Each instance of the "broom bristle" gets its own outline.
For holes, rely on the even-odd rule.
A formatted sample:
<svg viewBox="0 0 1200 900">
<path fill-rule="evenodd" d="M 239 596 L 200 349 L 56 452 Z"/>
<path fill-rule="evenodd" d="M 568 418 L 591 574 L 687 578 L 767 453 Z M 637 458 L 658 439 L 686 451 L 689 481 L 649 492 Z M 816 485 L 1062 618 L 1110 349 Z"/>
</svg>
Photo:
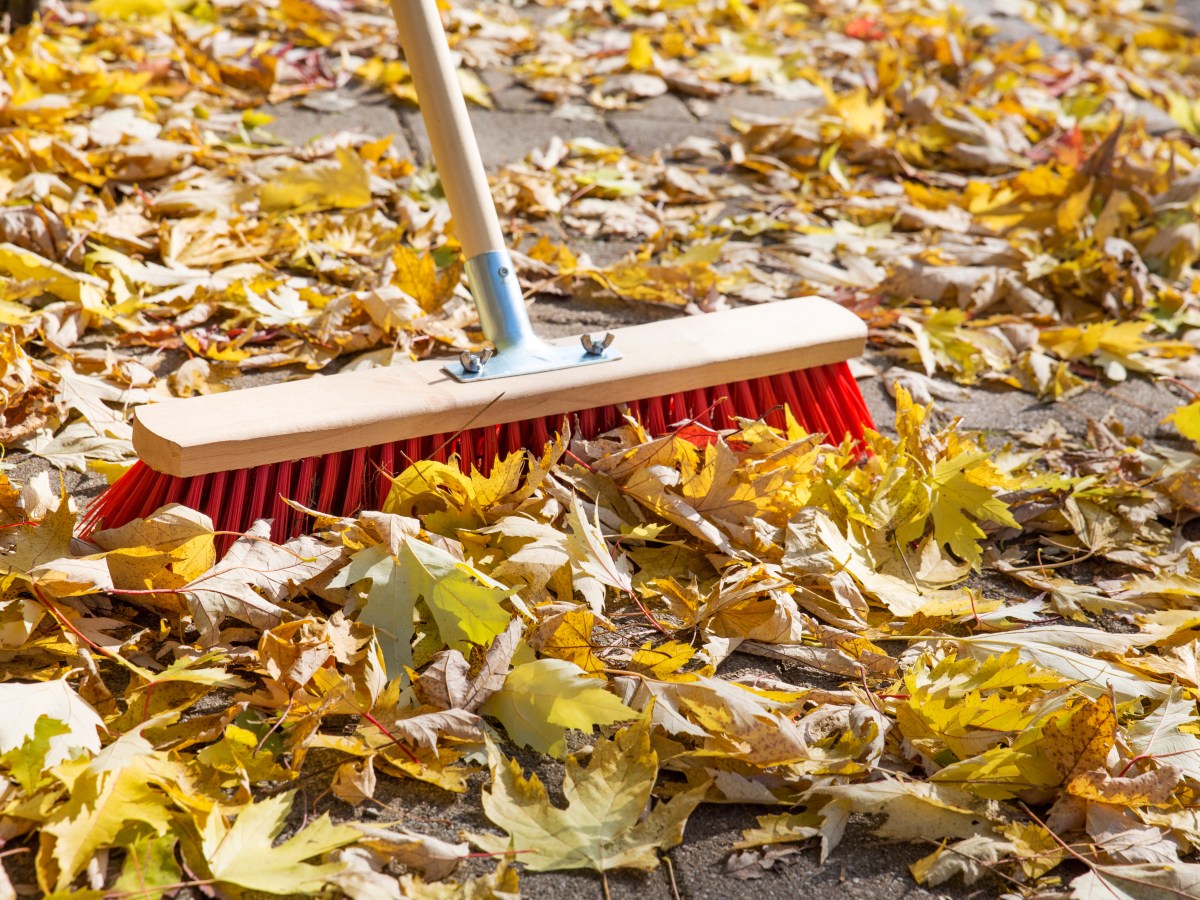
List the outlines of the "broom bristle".
<svg viewBox="0 0 1200 900">
<path fill-rule="evenodd" d="M 287 498 L 303 506 L 341 517 L 381 506 L 391 486 L 391 474 L 417 460 L 429 459 L 445 462 L 456 455 L 465 471 L 473 465 L 486 475 L 494 459 L 522 449 L 539 450 L 562 425 L 561 415 L 410 439 L 319 457 L 185 478 L 161 474 L 138 461 L 87 508 L 79 531 L 84 537 L 101 528 L 113 528 L 147 516 L 167 503 L 178 502 L 211 516 L 215 530 L 229 534 L 243 533 L 258 518 L 272 519 L 271 539 L 280 542 L 304 532 L 305 515 L 282 501 Z M 578 433 L 589 439 L 616 427 L 628 413 L 654 435 L 663 435 L 683 422 L 720 430 L 736 427 L 735 418 L 763 419 L 771 425 L 784 426 L 784 404 L 803 428 L 839 439 L 848 434 L 856 440 L 874 423 L 847 364 L 843 362 L 763 378 L 627 403 L 624 409 L 611 405 L 575 412 Z M 233 539 L 228 537 L 218 542 L 225 548 Z"/>
</svg>

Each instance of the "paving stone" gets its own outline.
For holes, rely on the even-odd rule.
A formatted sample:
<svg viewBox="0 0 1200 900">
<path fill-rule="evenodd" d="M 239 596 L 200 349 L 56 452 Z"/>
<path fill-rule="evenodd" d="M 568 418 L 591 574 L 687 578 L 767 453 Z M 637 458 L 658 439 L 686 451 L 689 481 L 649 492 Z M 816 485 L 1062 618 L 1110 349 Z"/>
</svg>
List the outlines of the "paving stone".
<svg viewBox="0 0 1200 900">
<path fill-rule="evenodd" d="M 299 145 L 321 136 L 342 131 L 358 131 L 375 138 L 393 135 L 395 149 L 404 156 L 412 154 L 398 110 L 384 95 L 366 88 L 349 87 L 336 91 L 262 107 L 263 111 L 275 117 L 275 121 L 268 124 L 265 129 L 280 138 Z"/>
<path fill-rule="evenodd" d="M 552 111 L 552 106 L 545 101 L 538 98 L 533 91 L 517 82 L 509 70 L 484 69 L 479 74 L 487 87 L 497 108 L 502 111 L 523 112 L 545 114 Z"/>
<path fill-rule="evenodd" d="M 609 122 L 619 136 L 621 145 L 628 151 L 640 155 L 647 156 L 658 150 L 668 151 L 663 154 L 669 157 L 669 150 L 690 137 L 717 137 L 726 130 L 724 123 L 718 120 L 684 122 L 673 120 L 653 120 L 621 114 L 614 114 L 609 116 Z"/>
<path fill-rule="evenodd" d="M 485 167 L 494 169 L 523 159 L 531 150 L 545 146 L 555 135 L 565 140 L 585 137 L 612 144 L 618 144 L 617 134 L 603 122 L 561 118 L 545 113 L 540 114 L 499 110 L 487 110 L 472 106 L 468 112 L 479 143 Z M 403 110 L 402 115 L 420 158 L 429 160 L 431 153 L 425 126 L 418 111 Z"/>
<path fill-rule="evenodd" d="M 643 100 L 626 109 L 614 111 L 610 115 L 611 119 L 636 118 L 662 122 L 676 122 L 680 124 L 692 124 L 695 119 L 685 102 L 674 94 L 668 93 L 656 97 Z"/>
<path fill-rule="evenodd" d="M 608 114 L 607 120 L 620 137 L 622 145 L 630 152 L 648 156 L 656 150 L 670 148 L 692 136 L 713 137 L 719 133 L 723 124 L 719 120 L 697 121 L 685 103 L 675 95 L 666 94 L 643 102 L 639 105 L 625 110 L 614 111 Z"/>
<path fill-rule="evenodd" d="M 736 90 L 709 102 L 709 107 L 703 121 L 718 121 L 725 122 L 732 116 L 740 115 L 762 116 L 776 118 L 786 118 L 821 108 L 826 104 L 823 95 L 812 94 L 812 97 L 782 98 L 768 95 L 751 93 L 743 90 Z"/>
<path fill-rule="evenodd" d="M 1050 55 L 1065 48 L 1057 39 L 1021 18 L 1018 8 L 1014 5 L 1011 10 L 1004 0 L 960 0 L 960 4 L 970 20 L 982 22 L 990 25 L 996 30 L 992 40 L 1002 43 L 1011 43 L 1029 40 L 1034 40 L 1045 54 Z"/>
</svg>

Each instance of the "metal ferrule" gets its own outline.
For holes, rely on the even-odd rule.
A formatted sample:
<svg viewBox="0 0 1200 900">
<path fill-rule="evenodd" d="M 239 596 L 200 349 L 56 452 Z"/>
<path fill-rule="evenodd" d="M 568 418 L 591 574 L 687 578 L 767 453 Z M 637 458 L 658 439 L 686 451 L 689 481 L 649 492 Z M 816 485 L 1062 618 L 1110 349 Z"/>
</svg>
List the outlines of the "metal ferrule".
<svg viewBox="0 0 1200 900">
<path fill-rule="evenodd" d="M 539 345 L 542 343 L 533 330 L 526 311 L 514 265 L 508 251 L 490 251 L 471 258 L 465 265 L 468 283 L 476 304 L 484 337 L 493 343 L 499 353 L 533 342 Z"/>
<path fill-rule="evenodd" d="M 610 349 L 611 337 L 596 342 L 586 335 L 583 344 L 548 344 L 535 334 L 528 317 L 511 257 L 506 251 L 492 251 L 471 258 L 466 264 L 468 283 L 475 300 L 483 334 L 495 347 L 497 353 L 464 351 L 457 361 L 449 363 L 443 368 L 457 380 L 466 382 L 533 374 L 612 361 L 622 357 L 619 351 Z"/>
</svg>

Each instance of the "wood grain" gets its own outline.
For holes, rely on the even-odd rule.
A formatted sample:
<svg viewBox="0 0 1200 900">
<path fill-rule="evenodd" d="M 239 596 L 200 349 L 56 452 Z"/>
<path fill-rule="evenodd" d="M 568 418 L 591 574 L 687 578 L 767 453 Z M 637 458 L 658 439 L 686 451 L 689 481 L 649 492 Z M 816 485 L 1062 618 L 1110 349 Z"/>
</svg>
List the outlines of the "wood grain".
<svg viewBox="0 0 1200 900">
<path fill-rule="evenodd" d="M 439 174 L 451 212 L 455 232 L 468 259 L 483 253 L 504 250 L 505 246 L 485 172 L 435 0 L 392 0 L 391 5 L 398 27 L 401 46 L 405 53 Z"/>
<path fill-rule="evenodd" d="M 829 301 L 810 297 L 622 328 L 614 332 L 623 359 L 604 364 L 461 385 L 440 369 L 445 360 L 430 360 L 180 400 L 140 407 L 135 415 L 133 444 L 139 456 L 156 471 L 188 476 L 332 453 L 413 437 L 522 420 L 756 378 L 842 361 L 861 354 L 867 330 L 858 316 Z"/>
</svg>

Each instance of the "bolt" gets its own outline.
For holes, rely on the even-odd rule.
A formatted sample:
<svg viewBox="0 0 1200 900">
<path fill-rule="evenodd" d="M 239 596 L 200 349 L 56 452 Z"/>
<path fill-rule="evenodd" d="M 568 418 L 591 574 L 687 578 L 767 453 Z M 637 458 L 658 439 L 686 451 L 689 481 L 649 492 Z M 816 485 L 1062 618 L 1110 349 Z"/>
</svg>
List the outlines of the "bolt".
<svg viewBox="0 0 1200 900">
<path fill-rule="evenodd" d="M 587 355 L 596 357 L 603 356 L 608 347 L 614 342 L 615 336 L 611 333 L 607 333 L 602 341 L 597 341 L 589 334 L 581 335 L 581 342 Z"/>
<path fill-rule="evenodd" d="M 506 267 L 501 266 L 498 270 L 498 274 L 500 278 L 507 278 L 511 271 Z"/>
<path fill-rule="evenodd" d="M 465 372 L 471 374 L 476 374 L 480 372 L 494 354 L 491 348 L 485 348 L 478 354 L 465 350 L 461 352 L 459 358 L 460 363 Z"/>
</svg>

